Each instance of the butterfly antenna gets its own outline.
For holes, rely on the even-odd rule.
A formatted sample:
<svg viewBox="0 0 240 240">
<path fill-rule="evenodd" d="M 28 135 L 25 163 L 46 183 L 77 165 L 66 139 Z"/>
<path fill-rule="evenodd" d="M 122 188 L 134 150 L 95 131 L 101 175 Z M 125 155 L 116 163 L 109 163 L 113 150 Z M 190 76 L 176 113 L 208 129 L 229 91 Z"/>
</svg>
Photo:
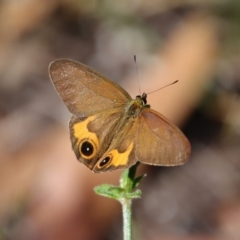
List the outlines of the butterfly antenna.
<svg viewBox="0 0 240 240">
<path fill-rule="evenodd" d="M 139 89 L 139 93 L 141 96 L 141 92 L 139 78 L 138 71 L 137 62 L 136 55 L 134 55 L 134 59 L 136 70 L 137 76 L 137 80 Z"/>
<path fill-rule="evenodd" d="M 151 92 L 150 92 L 146 94 L 150 94 L 158 91 L 169 86 L 174 84 L 178 82 L 180 80 L 177 80 L 169 84 L 165 85 L 165 86 Z"/>
</svg>

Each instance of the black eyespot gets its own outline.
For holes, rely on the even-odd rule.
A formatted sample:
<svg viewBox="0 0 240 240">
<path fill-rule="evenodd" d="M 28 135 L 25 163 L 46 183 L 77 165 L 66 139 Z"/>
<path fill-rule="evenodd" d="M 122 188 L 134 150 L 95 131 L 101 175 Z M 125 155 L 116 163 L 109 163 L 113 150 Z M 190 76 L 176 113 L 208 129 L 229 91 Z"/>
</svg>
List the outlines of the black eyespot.
<svg viewBox="0 0 240 240">
<path fill-rule="evenodd" d="M 94 151 L 94 146 L 92 145 L 93 144 L 87 141 L 86 141 L 81 144 L 81 148 L 80 151 L 81 149 L 81 154 L 83 154 L 83 155 L 88 157 L 92 155 Z"/>
<path fill-rule="evenodd" d="M 99 164 L 99 167 L 103 167 L 108 164 L 111 158 L 109 156 L 105 157 Z"/>
</svg>

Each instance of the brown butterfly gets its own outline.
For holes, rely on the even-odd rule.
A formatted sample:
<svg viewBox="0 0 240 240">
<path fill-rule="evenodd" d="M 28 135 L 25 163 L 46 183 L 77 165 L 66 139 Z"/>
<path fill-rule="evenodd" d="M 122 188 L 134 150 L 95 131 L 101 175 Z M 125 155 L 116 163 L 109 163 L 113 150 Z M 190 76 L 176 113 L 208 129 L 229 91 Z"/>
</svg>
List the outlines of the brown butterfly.
<svg viewBox="0 0 240 240">
<path fill-rule="evenodd" d="M 72 115 L 69 125 L 72 145 L 73 150 L 80 162 L 84 163 L 87 167 L 95 172 L 102 172 L 128 168 L 138 161 L 146 164 L 162 166 L 171 166 L 180 165 L 184 163 L 189 159 L 191 151 L 191 147 L 189 142 L 182 132 L 173 124 L 161 114 L 151 109 L 147 102 L 147 95 L 144 93 L 134 99 L 121 87 L 87 66 L 72 60 L 61 59 L 51 62 L 49 69 L 50 77 L 58 93 Z"/>
</svg>

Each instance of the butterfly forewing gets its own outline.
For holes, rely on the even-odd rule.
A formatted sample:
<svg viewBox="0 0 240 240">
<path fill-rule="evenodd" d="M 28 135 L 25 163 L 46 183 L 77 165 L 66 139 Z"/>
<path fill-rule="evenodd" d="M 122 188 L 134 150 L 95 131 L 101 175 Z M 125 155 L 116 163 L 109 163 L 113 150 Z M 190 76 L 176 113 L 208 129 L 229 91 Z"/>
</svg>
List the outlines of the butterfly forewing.
<svg viewBox="0 0 240 240">
<path fill-rule="evenodd" d="M 69 110 L 73 115 L 81 117 L 93 115 L 97 112 L 102 111 L 120 106 L 131 99 L 130 95 L 122 88 L 118 85 L 109 80 L 94 70 L 83 64 L 70 60 L 64 59 L 60 59 L 55 61 L 51 63 L 49 69 L 50 77 L 57 91 Z"/>
<path fill-rule="evenodd" d="M 138 132 L 135 139 L 136 143 L 136 155 L 139 161 L 148 164 L 164 166 L 171 166 L 180 165 L 184 163 L 188 160 L 190 156 L 191 150 L 190 144 L 188 140 L 177 126 L 173 125 L 169 120 L 159 113 L 151 109 L 145 108 L 139 117 L 139 127 Z"/>
</svg>

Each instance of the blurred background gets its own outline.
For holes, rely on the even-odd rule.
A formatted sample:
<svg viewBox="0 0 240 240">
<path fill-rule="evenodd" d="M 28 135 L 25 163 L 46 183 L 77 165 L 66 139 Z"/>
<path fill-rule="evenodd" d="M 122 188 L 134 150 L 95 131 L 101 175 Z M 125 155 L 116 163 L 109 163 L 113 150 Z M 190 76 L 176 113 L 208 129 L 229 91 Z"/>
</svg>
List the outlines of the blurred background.
<svg viewBox="0 0 240 240">
<path fill-rule="evenodd" d="M 54 89 L 48 77 L 48 64 L 58 58 L 70 58 L 81 62 L 90 66 L 122 86 L 134 97 L 139 94 L 139 89 L 133 55 L 137 55 L 138 72 L 141 91 L 150 92 L 178 79 L 179 83 L 149 95 L 147 100 L 152 107 L 163 114 L 182 129 L 192 144 L 192 158 L 184 166 L 171 168 L 142 166 L 140 172 L 149 174 L 139 186 L 143 192 L 142 199 L 134 201 L 134 239 L 193 240 L 240 239 L 240 61 L 240 4 L 238 0 L 153 1 L 69 0 L 14 0 L 0 2 L 0 240 L 113 240 L 122 239 L 122 224 L 120 203 L 95 195 L 93 187 L 102 183 L 117 184 L 121 171 L 101 174 L 95 174 L 77 161 L 71 147 L 68 131 L 68 123 L 70 116 Z"/>
</svg>

